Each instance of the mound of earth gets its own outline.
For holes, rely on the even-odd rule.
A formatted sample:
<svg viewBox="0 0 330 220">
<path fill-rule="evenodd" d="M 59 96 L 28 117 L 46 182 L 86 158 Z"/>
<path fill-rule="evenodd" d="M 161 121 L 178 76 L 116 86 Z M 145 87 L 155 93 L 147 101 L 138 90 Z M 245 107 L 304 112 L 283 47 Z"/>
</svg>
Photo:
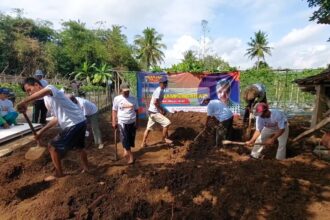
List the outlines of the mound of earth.
<svg viewBox="0 0 330 220">
<path fill-rule="evenodd" d="M 127 165 L 122 156 L 122 146 L 118 144 L 119 160 L 114 162 L 114 133 L 111 127 L 108 114 L 104 114 L 100 124 L 106 148 L 100 150 L 90 144 L 88 148 L 88 157 L 92 166 L 92 173 L 80 173 L 79 157 L 72 151 L 63 160 L 64 171 L 69 175 L 50 183 L 42 180 L 54 171 L 48 154 L 36 161 L 28 161 L 23 158 L 28 148 L 35 145 L 34 141 L 22 147 L 8 157 L 0 158 L 0 207 L 1 219 L 328 219 L 330 211 L 330 171 L 329 164 L 316 158 L 311 153 L 313 146 L 312 142 L 288 143 L 288 159 L 281 161 L 274 160 L 276 146 L 268 148 L 264 160 L 248 160 L 250 149 L 244 146 L 229 145 L 225 147 L 214 147 L 212 137 L 206 134 L 194 142 L 194 137 L 203 130 L 206 117 L 204 113 L 179 112 L 168 116 L 172 122 L 169 136 L 176 141 L 173 147 L 161 143 L 161 128 L 156 129 L 150 135 L 147 148 L 140 148 L 144 128 L 140 127 L 137 133 L 136 144 L 134 151 L 137 160 L 134 165 Z M 301 119 L 292 118 L 290 124 L 292 132 L 291 138 L 295 137 L 297 131 L 303 131 L 307 125 L 300 123 Z M 241 121 L 235 120 L 236 140 L 242 135 Z M 57 133 L 52 129 L 42 141 L 43 145 Z"/>
</svg>

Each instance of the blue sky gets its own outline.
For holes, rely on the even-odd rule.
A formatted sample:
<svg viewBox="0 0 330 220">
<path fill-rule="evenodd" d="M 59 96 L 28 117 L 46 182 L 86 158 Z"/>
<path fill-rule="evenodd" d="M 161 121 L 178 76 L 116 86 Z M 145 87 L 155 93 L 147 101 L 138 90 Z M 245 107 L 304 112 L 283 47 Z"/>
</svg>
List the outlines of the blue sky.
<svg viewBox="0 0 330 220">
<path fill-rule="evenodd" d="M 320 25 L 308 20 L 314 10 L 309 8 L 306 0 L 278 0 L 274 1 L 266 0 L 180 0 L 173 1 L 163 0 L 74 0 L 46 0 L 0 0 L 0 12 L 10 13 L 12 8 L 23 8 L 26 17 L 51 21 L 57 29 L 61 27 L 60 22 L 64 20 L 79 20 L 86 23 L 88 27 L 97 28 L 96 21 L 104 21 L 103 27 L 110 27 L 114 24 L 125 26 L 124 32 L 131 44 L 135 35 L 141 33 L 145 27 L 154 27 L 159 33 L 163 34 L 163 40 L 167 47 L 165 51 L 165 62 L 160 65 L 166 67 L 181 61 L 183 52 L 190 49 L 200 51 L 201 47 L 202 37 L 201 23 L 203 19 L 208 21 L 209 32 L 206 34 L 205 45 L 209 54 L 216 55 L 224 59 L 234 66 L 244 69 L 251 67 L 255 61 L 251 61 L 246 55 L 247 43 L 256 31 L 261 30 L 268 34 L 269 43 L 273 47 L 272 56 L 267 56 L 266 60 L 273 68 L 293 68 L 297 69 L 319 67 L 325 67 L 330 61 L 330 42 L 326 42 L 330 35 L 330 25 Z"/>
</svg>

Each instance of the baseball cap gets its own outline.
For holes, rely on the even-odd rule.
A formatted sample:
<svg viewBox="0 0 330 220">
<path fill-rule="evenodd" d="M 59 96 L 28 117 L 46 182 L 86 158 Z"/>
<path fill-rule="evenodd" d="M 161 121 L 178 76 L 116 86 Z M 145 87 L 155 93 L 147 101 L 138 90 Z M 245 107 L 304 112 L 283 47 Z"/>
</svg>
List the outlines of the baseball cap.
<svg viewBox="0 0 330 220">
<path fill-rule="evenodd" d="M 1 88 L 0 93 L 0 94 L 4 94 L 9 95 L 10 93 L 9 89 L 5 88 Z"/>
<path fill-rule="evenodd" d="M 126 83 L 122 83 L 120 86 L 120 90 L 125 91 L 123 92 L 127 91 L 130 91 L 130 88 L 128 84 Z"/>
<path fill-rule="evenodd" d="M 162 76 L 159 81 L 159 83 L 164 83 L 168 81 L 168 80 L 166 76 Z"/>
<path fill-rule="evenodd" d="M 265 103 L 258 103 L 256 106 L 256 108 L 255 115 L 260 116 L 261 114 L 269 109 L 268 105 Z"/>
<path fill-rule="evenodd" d="M 43 70 L 38 69 L 36 70 L 34 75 L 37 76 L 43 76 L 44 75 L 42 71 Z"/>
</svg>

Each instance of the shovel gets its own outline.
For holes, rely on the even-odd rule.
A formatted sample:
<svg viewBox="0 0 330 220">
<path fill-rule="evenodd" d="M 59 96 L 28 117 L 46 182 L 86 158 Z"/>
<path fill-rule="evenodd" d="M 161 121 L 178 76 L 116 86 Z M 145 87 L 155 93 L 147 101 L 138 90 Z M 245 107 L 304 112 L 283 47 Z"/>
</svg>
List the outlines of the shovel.
<svg viewBox="0 0 330 220">
<path fill-rule="evenodd" d="M 193 142 L 196 142 L 201 135 L 206 131 L 206 128 L 203 129 L 203 130 L 199 132 L 197 136 L 194 138 Z"/>
<path fill-rule="evenodd" d="M 222 143 L 224 145 L 234 144 L 237 145 L 246 145 L 246 143 L 244 142 L 240 142 L 227 140 L 223 140 Z M 254 143 L 254 145 L 265 145 L 267 144 L 261 143 Z"/>
<path fill-rule="evenodd" d="M 46 148 L 39 146 L 39 141 L 38 144 L 36 147 L 32 147 L 27 151 L 25 155 L 25 159 L 30 160 L 36 160 L 40 158 L 44 153 L 46 149 Z M 23 115 L 31 130 L 34 136 L 36 136 L 36 132 L 29 118 L 24 111 Z"/>
<path fill-rule="evenodd" d="M 252 113 L 250 113 L 249 116 L 248 127 L 246 129 L 245 135 L 244 139 L 247 140 L 249 140 L 251 136 L 251 132 L 252 120 Z"/>
<path fill-rule="evenodd" d="M 115 149 L 115 161 L 119 160 L 118 159 L 117 146 L 117 128 L 115 128 L 114 131 L 114 135 Z"/>
</svg>

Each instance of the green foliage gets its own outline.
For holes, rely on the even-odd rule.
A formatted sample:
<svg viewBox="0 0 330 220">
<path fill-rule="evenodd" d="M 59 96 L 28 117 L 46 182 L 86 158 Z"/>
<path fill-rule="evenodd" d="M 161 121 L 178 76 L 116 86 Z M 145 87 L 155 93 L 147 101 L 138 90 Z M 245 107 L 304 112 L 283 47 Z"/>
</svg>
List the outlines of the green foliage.
<svg viewBox="0 0 330 220">
<path fill-rule="evenodd" d="M 71 75 L 74 75 L 74 78 L 77 80 L 87 80 L 85 81 L 89 84 L 91 84 L 92 81 L 94 76 L 94 72 L 95 63 L 89 65 L 87 61 L 84 61 L 82 65 L 80 70 L 72 73 Z"/>
<path fill-rule="evenodd" d="M 65 56 L 69 58 L 75 68 L 77 68 L 84 62 L 100 64 L 100 63 L 104 62 L 107 55 L 106 49 L 102 42 L 98 39 L 96 35 L 93 31 L 86 28 L 84 23 L 73 21 L 69 21 L 67 22 L 63 22 L 64 30 L 60 34 L 60 40 L 62 49 Z"/>
<path fill-rule="evenodd" d="M 93 77 L 93 81 L 91 81 L 95 84 L 104 84 L 108 82 L 108 80 L 112 80 L 113 76 L 111 72 L 111 68 L 106 64 L 103 64 L 100 68 L 95 66 L 94 67 L 95 72 Z"/>
<path fill-rule="evenodd" d="M 130 91 L 132 95 L 136 96 L 137 94 L 137 80 L 136 73 L 134 72 L 124 72 L 123 75 L 124 78 L 127 83 L 129 83 L 130 87 Z"/>
<path fill-rule="evenodd" d="M 252 69 L 241 72 L 240 81 L 241 94 L 244 89 L 249 85 L 256 83 L 261 83 L 265 85 L 267 93 L 267 97 L 271 102 L 284 101 L 288 101 L 293 98 L 291 92 L 292 90 L 296 95 L 298 91 L 300 95 L 299 99 L 305 99 L 306 103 L 311 102 L 314 97 L 308 93 L 302 93 L 298 88 L 297 84 L 293 82 L 295 79 L 299 79 L 318 74 L 323 70 L 321 69 L 315 69 L 305 70 L 301 72 L 297 72 L 290 70 L 278 71 L 274 71 L 270 69 Z"/>
<path fill-rule="evenodd" d="M 93 84 L 96 85 L 100 85 L 105 84 L 109 81 L 107 80 L 112 80 L 113 76 L 111 72 L 111 68 L 107 64 L 103 64 L 99 67 L 94 63 L 90 65 L 89 65 L 87 61 L 85 61 L 79 70 L 70 74 L 70 75 L 75 77 L 73 78 L 76 80 L 80 80 L 85 81 L 89 85 Z"/>
<path fill-rule="evenodd" d="M 104 89 L 104 87 L 96 85 L 84 85 L 80 87 L 80 90 L 87 92 L 96 91 L 103 91 Z"/>
<path fill-rule="evenodd" d="M 230 71 L 235 69 L 232 67 L 226 62 L 220 58 L 216 56 L 209 55 L 207 56 L 203 59 L 198 59 L 195 52 L 191 50 L 187 50 L 183 55 L 184 55 L 184 59 L 179 64 L 175 64 L 170 68 L 166 70 L 169 72 L 190 72 L 194 73 L 207 72 L 217 72 Z"/>
<path fill-rule="evenodd" d="M 272 48 L 268 46 L 267 34 L 266 33 L 259 30 L 259 31 L 254 33 L 254 38 L 250 37 L 250 42 L 248 42 L 249 49 L 248 47 L 247 52 L 245 55 L 248 55 L 250 59 L 258 58 L 257 59 L 257 69 L 259 68 L 259 64 L 261 60 L 262 59 L 265 63 L 265 54 L 271 55 L 271 50 Z"/>
<path fill-rule="evenodd" d="M 314 10 L 312 17 L 309 19 L 312 21 L 317 21 L 317 23 L 326 24 L 330 24 L 330 1 L 328 0 L 307 0 L 309 8 L 310 7 L 318 7 L 318 8 L 315 12 Z"/>
<path fill-rule="evenodd" d="M 131 46 L 127 43 L 127 37 L 123 34 L 122 33 L 122 26 L 114 25 L 111 30 L 100 30 L 97 32 L 100 39 L 105 42 L 105 44 L 108 54 L 107 61 L 111 66 L 116 67 L 126 66 L 129 70 L 137 70 L 139 69 L 137 61 L 134 59 L 133 54 L 133 50 Z"/>
<path fill-rule="evenodd" d="M 163 35 L 157 33 L 157 31 L 153 28 L 147 28 L 143 31 L 143 35 L 136 35 L 134 42 L 136 47 L 137 53 L 137 57 L 140 61 L 145 69 L 149 70 L 150 66 L 155 65 L 163 61 L 164 55 L 164 54 L 161 49 L 166 49 L 166 45 L 162 43 L 161 43 Z"/>
<path fill-rule="evenodd" d="M 13 17 L 6 15 L 0 13 L 0 69 L 3 70 L 7 66 L 6 73 L 17 74 L 21 72 L 26 75 L 29 75 L 35 71 L 35 69 L 42 67 L 46 72 L 53 70 L 54 64 L 54 59 L 44 50 L 46 41 L 47 43 L 53 38 L 54 32 L 50 27 L 51 23 L 46 21 L 35 22 L 34 20 L 22 17 L 22 10 L 17 10 L 17 17 Z"/>
<path fill-rule="evenodd" d="M 5 87 L 3 88 L 8 88 L 12 90 L 15 93 L 16 97 L 22 97 L 26 94 L 25 93 L 22 89 L 20 84 L 16 83 L 0 83 L 0 87 L 2 88 Z"/>
</svg>

